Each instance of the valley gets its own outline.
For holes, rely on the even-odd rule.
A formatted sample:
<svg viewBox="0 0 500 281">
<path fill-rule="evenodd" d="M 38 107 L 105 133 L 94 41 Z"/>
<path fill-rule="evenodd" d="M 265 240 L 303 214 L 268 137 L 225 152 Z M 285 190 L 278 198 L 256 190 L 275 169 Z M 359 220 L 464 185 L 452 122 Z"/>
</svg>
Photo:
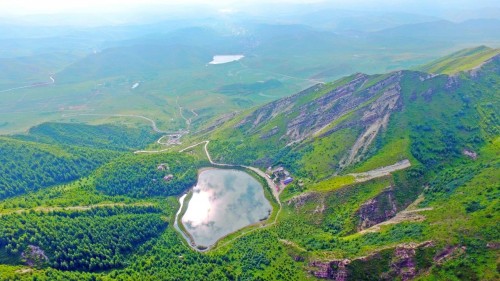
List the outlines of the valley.
<svg viewBox="0 0 500 281">
<path fill-rule="evenodd" d="M 190 6 L 141 3 L 140 9 L 120 15 L 137 0 L 113 6 L 113 13 L 83 17 L 65 14 L 0 17 L 0 280 L 328 280 L 452 280 L 500 280 L 500 101 L 500 19 L 493 8 L 452 13 L 453 9 L 424 3 L 375 7 L 367 2 L 355 11 L 338 9 L 347 3 L 238 3 L 239 11 L 215 3 Z"/>
<path fill-rule="evenodd" d="M 204 259 L 203 266 L 217 268 L 208 279 L 228 278 L 232 271 L 219 269 L 246 266 L 245 274 L 262 274 L 264 279 L 296 278 L 301 279 L 346 277 L 350 280 L 375 278 L 376 274 L 417 277 L 421 274 L 458 274 L 452 264 L 469 256 L 486 260 L 480 278 L 489 278 L 494 248 L 471 252 L 465 249 L 477 246 L 448 233 L 473 232 L 489 245 L 498 239 L 491 221 L 498 215 L 486 198 L 496 200 L 498 177 L 498 125 L 491 109 L 499 106 L 492 97 L 498 94 L 497 88 L 483 88 L 477 104 L 487 104 L 479 113 L 459 113 L 470 118 L 488 118 L 493 126 L 474 128 L 472 124 L 455 126 L 460 133 L 452 133 L 457 153 L 441 158 L 437 143 L 449 141 L 443 138 L 430 147 L 418 143 L 429 139 L 429 129 L 421 130 L 419 123 L 407 126 L 406 114 L 421 114 L 419 99 L 436 115 L 441 99 L 454 100 L 450 87 L 457 93 L 471 81 L 491 81 L 498 78 L 498 54 L 472 72 L 457 76 L 429 75 L 418 72 L 399 72 L 373 77 L 357 74 L 331 84 L 319 85 L 290 97 L 236 116 L 215 126 L 207 124 L 209 131 L 182 133 L 178 143 L 161 144 L 161 149 L 134 150 L 132 142 L 124 143 L 126 149 L 105 145 L 105 137 L 83 140 L 85 132 L 99 135 L 93 125 L 81 126 L 81 135 L 69 135 L 75 125 L 44 125 L 24 136 L 4 138 L 3 142 L 24 144 L 43 142 L 39 149 L 50 151 L 49 146 L 60 146 L 67 135 L 72 137 L 68 144 L 80 143 L 103 152 L 118 149 L 103 166 L 79 179 L 15 196 L 8 195 L 0 203 L 0 215 L 7 220 L 0 225 L 9 234 L 8 246 L 1 256 L 3 272 L 9 272 L 7 276 L 65 278 L 91 276 L 113 279 L 123 273 L 113 262 L 117 257 L 93 253 L 101 262 L 84 265 L 85 258 L 75 256 L 72 264 L 55 262 L 48 267 L 25 267 L 6 257 L 13 255 L 13 245 L 46 245 L 45 242 L 27 242 L 13 230 L 16 220 L 34 217 L 49 219 L 69 216 L 69 220 L 90 216 L 97 223 L 106 221 L 109 226 L 120 217 L 158 218 L 147 223 L 155 233 L 143 232 L 138 249 L 120 250 L 120 258 L 132 267 L 156 250 L 164 262 L 183 264 L 187 258 Z M 211 238 L 200 238 L 193 221 L 217 210 L 205 204 L 210 196 L 201 198 L 202 193 L 189 191 L 206 171 L 237 172 L 230 169 L 240 169 L 259 186 L 272 206 L 265 207 L 262 214 L 240 226 L 223 219 L 232 229 Z M 295 164 L 317 153 L 312 145 L 336 145 L 326 150 L 341 155 L 316 160 L 336 162 L 328 164 L 329 176 L 325 177 L 322 166 L 309 170 Z M 279 187 L 264 171 L 267 165 L 278 163 L 286 168 L 295 178 L 285 189 Z M 159 142 L 168 132 L 159 129 L 155 121 L 144 116 L 126 116 L 147 121 L 147 130 L 154 132 L 144 144 Z M 158 269 L 159 264 L 150 268 L 150 274 L 185 274 L 168 266 Z M 318 115 L 307 121 L 301 118 L 313 106 L 330 114 L 311 111 Z M 408 83 L 423 83 L 418 88 L 422 96 L 406 90 Z M 43 252 L 49 263 L 55 252 L 36 248 Z M 352 102 L 359 98 L 358 104 L 340 102 L 348 94 Z M 130 134 L 127 130 L 116 127 L 115 134 Z M 445 118 L 454 103 L 449 103 L 441 118 Z M 492 140 L 483 143 L 469 136 L 475 136 Z M 435 264 L 448 263 L 452 272 Z M 352 137 L 345 139 L 338 134 L 352 132 Z M 433 126 L 427 119 L 421 117 L 419 122 Z M 334 143 L 321 143 L 334 135 Z M 476 182 L 481 182 L 481 188 L 470 189 Z M 96 268 L 115 268 L 94 273 Z M 142 230 L 127 226 L 134 234 Z M 133 275 L 142 276 L 144 270 L 137 270 Z M 78 264 L 88 269 L 74 271 Z M 400 259 L 404 267 L 393 267 Z M 216 170 L 197 171 L 210 166 Z M 447 181 L 451 173 L 457 180 Z M 57 152 L 56 158 L 67 152 Z M 412 134 L 415 128 L 421 135 Z M 279 267 L 287 271 L 273 271 Z M 371 275 L 358 275 L 368 271 Z"/>
</svg>

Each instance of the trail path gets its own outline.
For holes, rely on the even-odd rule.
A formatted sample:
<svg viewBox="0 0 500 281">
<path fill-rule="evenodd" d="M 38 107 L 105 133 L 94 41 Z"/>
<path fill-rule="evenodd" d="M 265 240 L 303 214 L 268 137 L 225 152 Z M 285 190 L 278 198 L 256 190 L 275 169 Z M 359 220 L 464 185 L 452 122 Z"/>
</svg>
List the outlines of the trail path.
<svg viewBox="0 0 500 281">
<path fill-rule="evenodd" d="M 181 106 L 179 104 L 178 99 L 179 101 L 179 96 L 177 96 L 176 99 L 176 104 L 179 109 L 179 113 L 182 119 L 184 119 L 186 124 L 186 129 L 188 132 L 191 126 L 192 120 L 192 119 L 199 116 L 194 110 L 195 109 L 191 109 L 187 108 L 187 109 L 193 116 L 189 118 L 185 117 L 183 113 L 184 108 Z"/>
<path fill-rule="evenodd" d="M 51 85 L 55 83 L 55 79 L 51 76 L 48 78 L 52 81 L 48 82 L 42 83 L 30 85 L 23 86 L 17 87 L 1 90 L 0 89 L 0 93 L 12 91 L 22 89 L 38 87 L 43 86 Z"/>
<path fill-rule="evenodd" d="M 421 221 L 425 220 L 425 216 L 421 215 L 419 212 L 430 211 L 434 209 L 431 207 L 421 208 L 417 208 L 418 204 L 424 200 L 424 196 L 420 195 L 416 200 L 405 209 L 396 214 L 396 216 L 388 220 L 375 225 L 369 228 L 363 230 L 357 233 L 361 234 L 380 231 L 381 226 L 387 225 L 396 224 L 406 221 Z"/>
<path fill-rule="evenodd" d="M 106 207 L 125 206 L 151 206 L 154 204 L 145 202 L 147 203 L 135 203 L 131 204 L 119 203 L 109 203 L 89 205 L 79 206 L 69 206 L 65 207 L 55 206 L 41 206 L 33 208 L 27 209 L 20 209 L 13 211 L 9 211 L 2 213 L 0 213 L 0 217 L 5 215 L 14 214 L 19 214 L 28 212 L 32 211 L 39 212 L 64 211 L 85 211 L 90 210 L 94 208 Z"/>
<path fill-rule="evenodd" d="M 88 113 L 83 113 L 79 114 L 64 114 L 63 117 L 80 116 L 93 116 L 114 117 L 125 117 L 138 118 L 143 119 L 151 123 L 151 126 L 154 131 L 158 133 L 162 133 L 169 134 L 174 133 L 176 132 L 172 132 L 164 131 L 159 129 L 156 123 L 153 119 L 141 115 L 123 114 L 104 114 L 94 113 L 96 114 Z"/>
<path fill-rule="evenodd" d="M 164 142 L 162 140 L 167 137 L 168 138 L 174 137 L 179 138 L 183 135 L 189 133 L 189 130 L 171 131 L 164 131 L 159 129 L 156 123 L 153 119 L 141 115 L 123 114 L 104 114 L 94 113 L 96 114 L 88 113 L 84 113 L 80 114 L 63 114 L 62 118 L 63 117 L 80 116 L 93 116 L 114 117 L 118 117 L 139 118 L 145 120 L 151 123 L 152 130 L 158 133 L 165 134 L 157 140 L 157 144 L 165 145 L 169 145 L 170 141 Z M 141 150 L 133 152 L 135 153 L 156 153 L 166 151 L 167 149 L 156 151 L 147 151 Z"/>
<path fill-rule="evenodd" d="M 411 166 L 410 160 L 406 159 L 401 161 L 400 161 L 392 165 L 387 166 L 378 168 L 367 172 L 359 173 L 354 173 L 348 174 L 355 177 L 355 181 L 358 182 L 364 182 L 372 179 L 381 177 L 389 175 L 393 172 L 400 170 L 405 169 Z"/>
</svg>

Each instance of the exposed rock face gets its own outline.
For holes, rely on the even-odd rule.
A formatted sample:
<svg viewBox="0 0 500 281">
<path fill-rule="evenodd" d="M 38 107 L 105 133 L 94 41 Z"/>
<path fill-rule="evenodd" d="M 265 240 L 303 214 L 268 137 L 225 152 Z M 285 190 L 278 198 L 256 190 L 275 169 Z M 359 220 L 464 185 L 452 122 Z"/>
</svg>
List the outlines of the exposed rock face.
<svg viewBox="0 0 500 281">
<path fill-rule="evenodd" d="M 270 120 L 278 115 L 278 114 L 289 111 L 293 106 L 297 99 L 312 92 L 320 91 L 324 86 L 321 84 L 317 84 L 307 89 L 292 96 L 281 99 L 270 103 L 263 106 L 251 114 L 247 116 L 240 122 L 235 126 L 236 128 L 241 127 L 245 127 L 249 131 L 253 131 L 257 126 Z"/>
<path fill-rule="evenodd" d="M 495 61 L 498 62 L 500 61 L 500 54 L 498 54 L 487 60 L 478 66 L 468 71 L 471 76 L 471 77 L 476 78 L 480 73 L 484 65 L 491 65 L 491 63 Z"/>
<path fill-rule="evenodd" d="M 221 117 L 217 119 L 207 127 L 196 132 L 195 133 L 199 134 L 203 134 L 214 130 L 215 129 L 219 127 L 226 122 L 230 120 L 235 116 L 237 115 L 237 112 L 233 112 L 231 113 L 225 114 L 221 116 Z"/>
<path fill-rule="evenodd" d="M 417 249 L 420 249 L 434 246 L 431 240 L 418 244 L 412 243 L 399 245 L 395 247 L 391 255 L 393 259 L 386 259 L 388 271 L 382 272 L 377 272 L 381 274 L 375 279 L 380 280 L 393 280 L 398 279 L 407 281 L 408 280 L 412 280 L 419 272 L 415 258 Z M 382 258 L 377 251 L 369 256 L 359 258 L 351 260 L 347 259 L 327 261 L 312 261 L 309 265 L 312 269 L 310 273 L 318 278 L 340 281 L 354 280 L 352 276 L 353 270 L 363 270 L 367 269 L 359 266 L 363 264 L 369 264 Z M 357 269 L 353 268 L 352 263 L 357 263 Z"/>
<path fill-rule="evenodd" d="M 500 249 L 500 243 L 490 242 L 488 243 L 487 243 L 486 247 L 490 249 L 494 249 L 496 250 Z"/>
<path fill-rule="evenodd" d="M 455 246 L 447 246 L 434 257 L 433 259 L 435 263 L 440 264 L 444 263 L 446 261 L 464 253 L 466 249 L 466 247 L 462 246 L 463 247 Z"/>
<path fill-rule="evenodd" d="M 415 247 L 411 245 L 403 245 L 396 248 L 394 254 L 394 260 L 391 265 L 391 269 L 393 273 L 397 276 L 401 277 L 402 281 L 410 280 L 415 277 L 417 272 L 416 267 L 416 263 L 414 259 L 415 255 Z"/>
<path fill-rule="evenodd" d="M 333 122 L 376 96 L 379 97 L 362 112 L 362 117 L 357 124 L 362 126 L 366 129 L 360 136 L 349 153 L 342 161 L 342 165 L 346 166 L 359 159 L 360 155 L 365 152 L 376 136 L 380 129 L 386 127 L 392 112 L 397 109 L 401 89 L 399 83 L 401 76 L 401 72 L 395 72 L 390 75 L 368 87 L 362 88 L 370 79 L 366 74 L 357 74 L 350 82 L 336 88 L 316 98 L 312 98 L 312 94 L 327 87 L 321 84 L 316 85 L 297 94 L 265 105 L 247 116 L 234 127 L 246 130 L 247 134 L 259 133 L 262 140 L 278 134 L 281 140 L 287 145 L 299 142 L 314 134 L 320 133 L 327 134 L 329 132 L 321 132 Z M 279 115 L 283 116 L 288 122 L 285 128 L 279 129 L 277 126 L 262 132 L 260 127 Z M 310 101 L 306 103 L 300 103 L 301 98 L 311 96 Z M 334 126 L 331 130 L 339 129 Z"/>
<path fill-rule="evenodd" d="M 399 84 L 399 74 L 395 74 L 387 79 L 380 82 L 375 85 L 372 88 L 387 87 L 381 96 L 374 102 L 370 105 L 369 109 L 364 111 L 361 120 L 366 129 L 358 138 L 348 153 L 340 162 L 340 167 L 345 167 L 355 162 L 359 161 L 382 128 L 385 130 L 389 122 L 389 119 L 392 113 L 397 107 L 400 96 L 401 88 Z M 369 91 L 373 91 L 370 87 Z"/>
<path fill-rule="evenodd" d="M 395 199 L 394 195 L 394 191 L 391 185 L 376 197 L 365 202 L 360 208 L 357 213 L 357 215 L 360 219 L 360 222 L 357 227 L 358 231 L 366 229 L 372 226 L 390 219 L 394 217 L 397 213 L 397 208 Z"/>
<path fill-rule="evenodd" d="M 447 81 L 445 85 L 446 90 L 447 89 L 451 89 L 455 88 L 459 86 L 459 80 L 457 76 L 449 76 Z"/>
<path fill-rule="evenodd" d="M 296 208 L 300 208 L 302 206 L 309 200 L 314 200 L 318 198 L 320 196 L 316 193 L 312 193 L 310 192 L 308 193 L 303 193 L 288 200 L 287 203 L 288 205 L 292 205 Z"/>
<path fill-rule="evenodd" d="M 330 265 L 330 262 L 313 261 L 308 265 L 315 268 L 315 270 L 310 272 L 316 277 L 326 279 L 332 279 L 333 273 L 333 271 Z"/>
<path fill-rule="evenodd" d="M 318 269 L 310 272 L 316 277 L 325 279 L 329 279 L 337 281 L 346 281 L 348 276 L 347 268 L 346 267 L 351 261 L 347 259 L 342 260 L 336 260 L 328 262 L 315 261 L 308 264 L 313 267 Z"/>
<path fill-rule="evenodd" d="M 463 153 L 466 157 L 467 156 L 472 159 L 475 160 L 477 159 L 477 153 L 471 150 L 465 149 L 464 148 Z"/>
<path fill-rule="evenodd" d="M 356 78 L 346 85 L 341 86 L 317 99 L 303 105 L 297 110 L 300 114 L 296 117 L 291 119 L 287 126 L 285 135 L 283 137 L 290 143 L 296 142 L 304 139 L 308 136 L 324 127 L 372 97 L 367 94 L 354 95 L 355 91 L 363 85 L 367 79 L 366 75 L 358 74 Z"/>
<path fill-rule="evenodd" d="M 21 254 L 22 258 L 23 258 L 28 266 L 33 267 L 39 267 L 43 266 L 47 261 L 48 263 L 48 258 L 40 247 L 32 245 L 28 245 L 27 249 Z"/>
<path fill-rule="evenodd" d="M 277 134 L 279 131 L 278 127 L 276 126 L 274 127 L 269 131 L 265 133 L 260 136 L 261 139 L 266 139 L 272 137 L 272 136 Z"/>
</svg>

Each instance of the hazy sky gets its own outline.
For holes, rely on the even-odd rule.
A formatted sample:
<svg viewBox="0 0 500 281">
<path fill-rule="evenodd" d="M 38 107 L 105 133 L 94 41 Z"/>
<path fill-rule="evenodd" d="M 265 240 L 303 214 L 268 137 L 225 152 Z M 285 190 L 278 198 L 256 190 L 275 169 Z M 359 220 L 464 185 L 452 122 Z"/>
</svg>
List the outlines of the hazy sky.
<svg viewBox="0 0 500 281">
<path fill-rule="evenodd" d="M 167 5 L 203 4 L 210 5 L 220 8 L 230 8 L 243 5 L 250 4 L 283 3 L 296 3 L 327 2 L 342 8 L 363 8 L 368 9 L 372 8 L 383 9 L 385 8 L 406 9 L 412 10 L 416 7 L 421 7 L 423 11 L 428 8 L 445 9 L 449 8 L 458 9 L 480 8 L 485 7 L 500 7 L 499 0 L 241 0 L 237 1 L 233 0 L 132 0 L 0 0 L 0 13 L 13 15 L 26 14 L 81 13 L 95 12 L 104 13 L 108 13 L 124 11 L 132 11 L 138 7 L 144 8 L 148 6 Z"/>
</svg>

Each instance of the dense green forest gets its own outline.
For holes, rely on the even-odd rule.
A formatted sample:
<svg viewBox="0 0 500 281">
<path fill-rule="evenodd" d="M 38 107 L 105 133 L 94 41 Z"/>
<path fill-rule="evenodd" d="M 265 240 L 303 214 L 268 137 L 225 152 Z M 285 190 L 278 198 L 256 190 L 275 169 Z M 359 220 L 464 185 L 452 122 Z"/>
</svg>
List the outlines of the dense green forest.
<svg viewBox="0 0 500 281">
<path fill-rule="evenodd" d="M 87 147 L 111 150 L 132 150 L 144 147 L 158 139 L 162 135 L 153 131 L 150 127 L 132 128 L 107 124 L 94 126 L 85 124 L 75 123 L 43 123 L 30 129 L 27 134 L 13 136 L 18 139 L 50 144 L 69 145 L 81 147 Z"/>
<path fill-rule="evenodd" d="M 63 270 L 75 270 L 94 271 L 124 266 L 125 257 L 136 249 L 138 245 L 153 237 L 157 236 L 166 228 L 167 224 L 160 216 L 160 210 L 153 207 L 112 207 L 110 208 L 94 208 L 88 211 L 51 211 L 47 214 L 32 212 L 2 216 L 0 247 L 4 248 L 8 256 L 16 257 L 20 255 L 26 261 L 35 261 L 37 267 L 49 266 Z M 38 248 L 38 253 L 29 253 L 30 246 Z"/>
<path fill-rule="evenodd" d="M 0 199 L 10 197 L 53 185 L 68 182 L 88 175 L 102 165 L 119 156 L 126 151 L 143 147 L 160 137 L 147 128 L 137 129 L 111 125 L 104 125 L 94 126 L 82 124 L 58 123 L 45 123 L 31 129 L 27 134 L 0 138 L 0 187 Z"/>
<path fill-rule="evenodd" d="M 193 186 L 196 182 L 197 171 L 203 163 L 188 155 L 175 153 L 164 154 L 142 155 L 134 155 L 119 158 L 105 165 L 97 170 L 95 179 L 97 190 L 98 190 L 110 195 L 126 195 L 134 197 L 167 196 L 180 194 L 187 189 Z"/>
<path fill-rule="evenodd" d="M 81 148 L 73 146 L 63 146 L 49 145 L 17 140 L 6 138 L 0 138 L 0 181 L 0 199 L 6 198 L 36 190 L 53 185 L 68 182 L 90 174 L 95 169 L 119 155 L 117 152 L 85 148 Z"/>
</svg>

